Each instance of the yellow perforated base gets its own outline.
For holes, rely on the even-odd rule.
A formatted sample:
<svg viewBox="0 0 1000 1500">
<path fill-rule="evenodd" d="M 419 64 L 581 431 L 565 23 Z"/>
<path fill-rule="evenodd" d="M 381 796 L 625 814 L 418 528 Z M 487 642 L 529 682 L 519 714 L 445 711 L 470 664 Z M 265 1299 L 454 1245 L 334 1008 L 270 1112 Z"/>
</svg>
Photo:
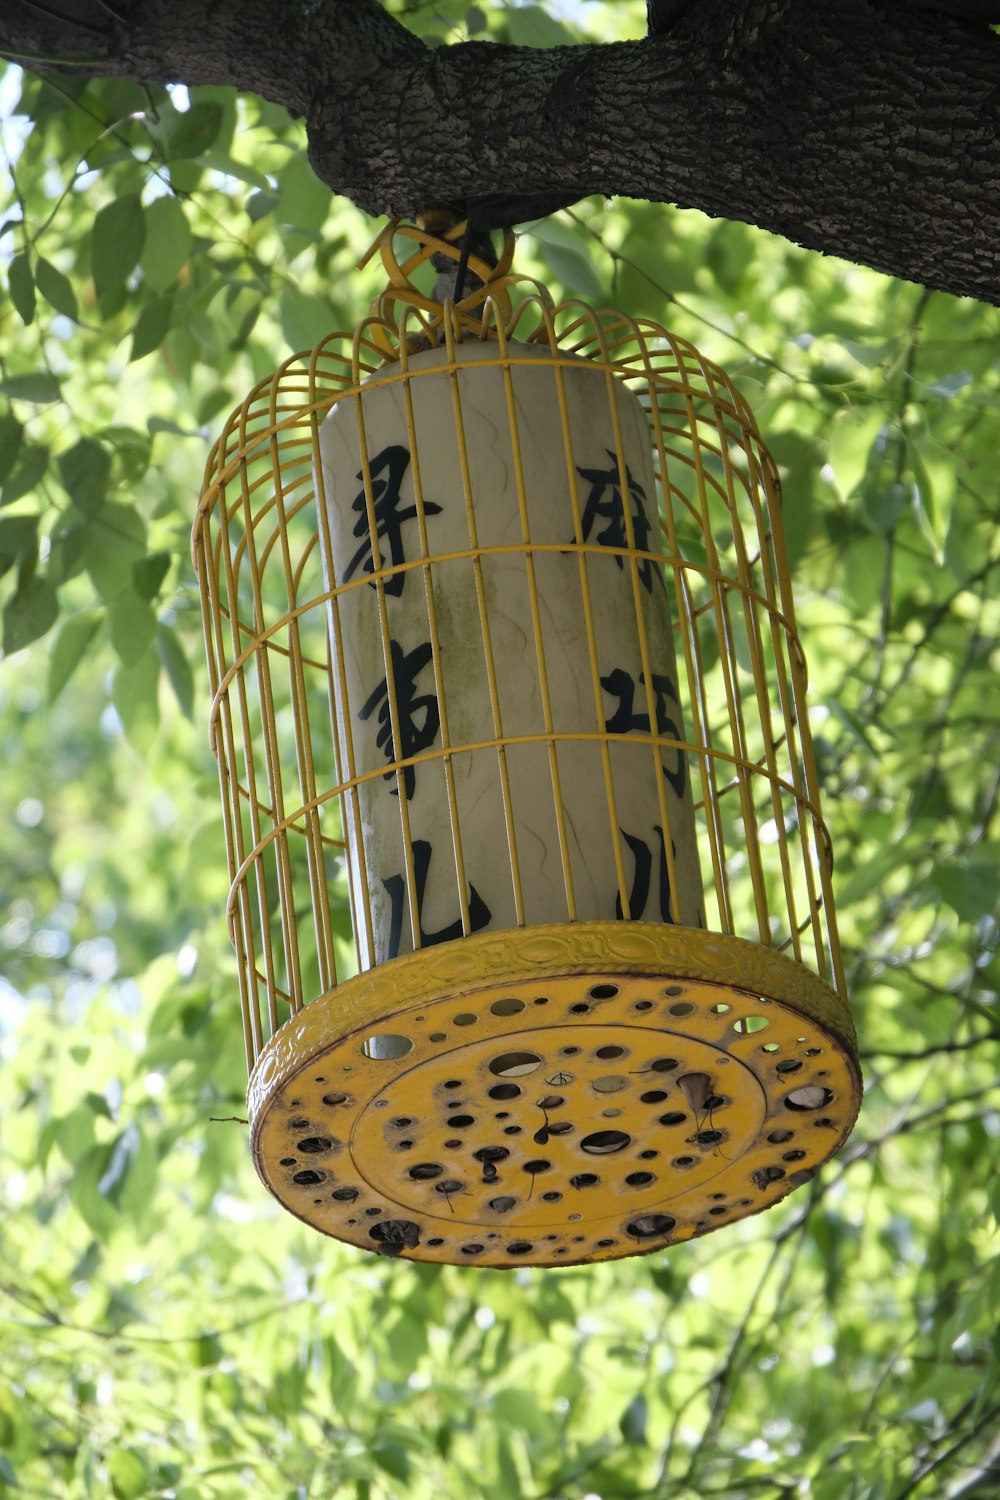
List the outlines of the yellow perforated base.
<svg viewBox="0 0 1000 1500">
<path fill-rule="evenodd" d="M 498 1266 L 564 1265 L 646 1252 L 705 1233 L 768 1207 L 809 1179 L 847 1136 L 858 1112 L 860 1079 L 849 1011 L 843 999 L 795 961 L 742 940 L 677 928 L 636 924 L 590 923 L 477 936 L 399 959 L 346 983 L 293 1018 L 269 1044 L 252 1076 L 249 1097 L 253 1155 L 262 1179 L 285 1207 L 315 1228 L 366 1249 L 427 1261 Z"/>
</svg>

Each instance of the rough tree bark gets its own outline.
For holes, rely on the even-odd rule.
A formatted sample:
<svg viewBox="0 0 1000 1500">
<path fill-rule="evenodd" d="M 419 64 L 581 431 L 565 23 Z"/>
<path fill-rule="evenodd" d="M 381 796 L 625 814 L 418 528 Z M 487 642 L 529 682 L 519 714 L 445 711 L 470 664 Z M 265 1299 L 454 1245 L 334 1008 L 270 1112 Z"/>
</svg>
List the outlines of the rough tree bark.
<svg viewBox="0 0 1000 1500">
<path fill-rule="evenodd" d="M 31 65 L 158 82 L 224 83 L 260 94 L 306 116 L 312 164 L 325 183 L 371 213 L 410 213 L 443 203 L 466 204 L 491 195 L 606 193 L 669 202 L 760 225 L 815 250 L 832 253 L 932 287 L 1000 304 L 1000 38 L 980 24 L 897 0 L 696 0 L 667 34 L 626 43 L 539 51 L 473 42 L 430 50 L 372 0 L 138 0 L 62 0 L 63 20 L 25 0 L 5 0 L 0 25 L 0 51 Z"/>
</svg>

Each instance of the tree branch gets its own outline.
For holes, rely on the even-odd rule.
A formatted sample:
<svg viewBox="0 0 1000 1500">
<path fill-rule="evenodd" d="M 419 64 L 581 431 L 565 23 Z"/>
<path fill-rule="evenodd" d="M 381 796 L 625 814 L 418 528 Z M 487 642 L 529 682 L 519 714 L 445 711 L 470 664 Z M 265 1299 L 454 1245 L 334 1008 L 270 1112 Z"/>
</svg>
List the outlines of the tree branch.
<svg viewBox="0 0 1000 1500">
<path fill-rule="evenodd" d="M 810 0 L 698 0 L 666 34 L 628 43 L 535 50 L 473 42 L 429 50 L 371 0 L 288 0 L 279 10 L 268 0 L 132 0 L 125 26 L 108 17 L 102 36 L 50 19 L 21 0 L 7 0 L 0 45 L 12 55 L 31 52 L 70 60 L 86 46 L 89 70 L 150 82 L 224 83 L 255 91 L 306 116 L 312 165 L 323 180 L 371 213 L 404 213 L 498 196 L 616 194 L 667 202 L 757 224 L 810 248 L 839 255 L 930 287 L 1000 303 L 1000 176 L 997 170 L 1000 39 L 987 29 L 933 10 L 881 0 L 841 0 L 835 7 Z"/>
</svg>

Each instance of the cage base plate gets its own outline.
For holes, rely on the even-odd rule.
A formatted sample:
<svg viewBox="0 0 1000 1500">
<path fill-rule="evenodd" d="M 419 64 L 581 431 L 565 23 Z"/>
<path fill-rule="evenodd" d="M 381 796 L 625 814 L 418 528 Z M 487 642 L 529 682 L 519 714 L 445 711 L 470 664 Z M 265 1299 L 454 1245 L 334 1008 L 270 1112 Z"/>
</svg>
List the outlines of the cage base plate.
<svg viewBox="0 0 1000 1500">
<path fill-rule="evenodd" d="M 343 984 L 293 1017 L 268 1044 L 252 1076 L 248 1098 L 254 1161 L 265 1184 L 289 1211 L 326 1234 L 384 1255 L 469 1266 L 568 1265 L 647 1252 L 703 1234 L 768 1207 L 813 1176 L 850 1133 L 861 1097 L 857 1055 L 847 1002 L 812 973 L 784 955 L 726 935 L 635 923 L 584 923 L 475 936 L 400 958 Z"/>
</svg>

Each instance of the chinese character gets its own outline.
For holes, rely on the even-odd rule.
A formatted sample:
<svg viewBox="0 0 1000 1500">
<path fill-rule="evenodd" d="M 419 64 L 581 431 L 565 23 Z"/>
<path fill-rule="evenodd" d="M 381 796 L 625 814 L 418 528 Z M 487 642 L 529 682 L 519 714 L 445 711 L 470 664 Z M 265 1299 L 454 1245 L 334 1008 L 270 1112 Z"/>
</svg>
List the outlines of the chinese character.
<svg viewBox="0 0 1000 1500">
<path fill-rule="evenodd" d="M 631 920 L 640 920 L 648 903 L 652 873 L 652 855 L 648 845 L 641 839 L 619 829 L 633 854 L 635 865 L 632 887 L 628 902 L 628 915 Z M 673 923 L 670 907 L 671 890 L 665 852 L 665 843 L 662 829 L 654 824 L 654 830 L 659 837 L 660 848 L 659 891 L 659 905 L 661 920 L 665 923 Z M 621 921 L 623 914 L 620 892 L 616 900 L 616 917 Z M 672 840 L 672 851 L 676 857 L 676 843 Z"/>
<path fill-rule="evenodd" d="M 376 536 L 387 539 L 391 565 L 395 567 L 405 561 L 402 539 L 402 524 L 418 515 L 416 504 L 401 509 L 400 487 L 410 461 L 410 453 L 402 445 L 390 445 L 377 455 L 369 465 Z M 384 559 L 379 549 L 377 565 L 373 556 L 373 541 L 370 531 L 365 492 L 363 488 L 351 505 L 360 515 L 353 529 L 353 536 L 363 539 L 343 574 L 342 582 L 346 583 L 362 564 L 364 572 L 371 573 L 384 565 Z M 401 573 L 384 580 L 385 593 L 397 596 L 401 595 L 406 575 Z M 439 514 L 443 508 L 435 503 L 424 501 L 424 515 Z M 360 481 L 364 475 L 363 469 L 356 476 Z"/>
<path fill-rule="evenodd" d="M 432 658 L 432 646 L 428 641 L 406 654 L 395 641 L 390 641 L 391 675 L 395 698 L 400 741 L 399 759 L 406 759 L 432 746 L 438 731 L 440 720 L 437 696 L 432 693 L 418 695 L 415 690 L 417 677 Z M 378 706 L 379 728 L 375 742 L 390 763 L 397 759 L 393 736 L 388 679 L 384 678 L 359 711 L 359 718 L 366 721 Z M 403 767 L 403 780 L 407 799 L 412 799 L 415 787 L 415 768 L 410 765 Z M 394 779 L 394 772 L 390 770 L 383 779 Z M 393 787 L 392 794 L 398 796 L 398 785 Z"/>
<path fill-rule="evenodd" d="M 591 485 L 580 524 L 586 542 L 599 519 L 607 522 L 604 530 L 597 533 L 597 541 L 603 546 L 627 548 L 628 542 L 618 460 L 613 450 L 606 450 L 611 465 L 607 470 L 578 468 L 577 473 Z M 631 505 L 634 544 L 637 551 L 649 551 L 650 526 L 645 507 L 646 499 L 643 489 L 626 465 L 626 475 Z M 647 557 L 637 563 L 641 583 L 647 592 L 652 592 L 653 575 L 660 572 Z M 623 568 L 625 559 L 620 555 L 615 558 L 619 570 Z"/>
<path fill-rule="evenodd" d="M 605 728 L 608 733 L 625 734 L 635 731 L 650 733 L 649 713 L 637 713 L 633 707 L 636 685 L 634 679 L 623 668 L 616 668 L 610 675 L 601 678 L 602 687 L 610 694 L 618 699 L 618 706 L 612 716 L 606 720 Z M 651 680 L 654 693 L 657 734 L 679 740 L 681 736 L 678 726 L 668 714 L 667 701 L 676 702 L 676 691 L 670 677 L 652 673 Z M 678 749 L 677 770 L 662 766 L 665 777 L 679 798 L 684 796 L 686 775 L 686 756 Z M 638 681 L 645 686 L 645 674 L 640 673 Z"/>
<path fill-rule="evenodd" d="M 430 843 L 424 840 L 414 840 L 412 847 L 419 928 L 420 947 L 425 947 L 463 937 L 463 926 L 461 916 L 448 926 L 432 933 L 425 932 L 422 925 L 422 905 L 432 851 Z M 406 885 L 404 875 L 395 875 L 381 882 L 391 898 L 391 910 L 388 958 L 395 958 L 399 952 L 403 920 L 406 907 Z M 486 927 L 491 919 L 492 913 L 471 883 L 469 889 L 469 915 L 470 933 Z"/>
</svg>

